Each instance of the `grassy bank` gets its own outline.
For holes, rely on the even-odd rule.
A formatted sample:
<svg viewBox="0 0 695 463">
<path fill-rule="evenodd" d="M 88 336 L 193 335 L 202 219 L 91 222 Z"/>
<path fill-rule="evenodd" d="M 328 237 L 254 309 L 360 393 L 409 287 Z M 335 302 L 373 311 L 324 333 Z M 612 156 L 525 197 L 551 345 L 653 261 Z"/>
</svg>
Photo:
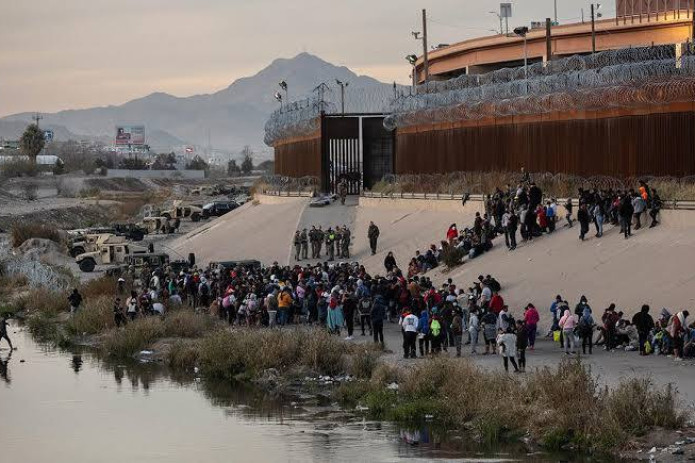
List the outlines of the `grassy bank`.
<svg viewBox="0 0 695 463">
<path fill-rule="evenodd" d="M 686 417 L 680 410 L 674 389 L 655 387 L 651 380 L 643 378 L 623 380 L 614 389 L 600 388 L 588 367 L 577 360 L 565 360 L 556 369 L 547 367 L 522 376 L 514 376 L 482 370 L 469 361 L 437 359 L 418 364 L 408 369 L 380 366 L 370 380 L 343 384 L 336 393 L 343 406 L 367 406 L 370 417 L 408 423 L 418 423 L 429 417 L 447 426 L 471 431 L 480 442 L 488 444 L 529 436 L 549 450 L 568 448 L 613 452 L 628 444 L 631 439 L 657 428 L 676 429 L 684 425 Z"/>
</svg>

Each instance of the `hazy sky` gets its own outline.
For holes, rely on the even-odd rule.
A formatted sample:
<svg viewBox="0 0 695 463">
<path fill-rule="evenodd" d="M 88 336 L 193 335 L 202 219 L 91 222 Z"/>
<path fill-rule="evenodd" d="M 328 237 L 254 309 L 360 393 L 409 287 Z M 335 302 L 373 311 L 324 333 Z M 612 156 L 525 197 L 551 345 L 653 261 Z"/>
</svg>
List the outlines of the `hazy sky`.
<svg viewBox="0 0 695 463">
<path fill-rule="evenodd" d="M 487 34 L 499 24 L 497 18 L 487 12 L 498 9 L 499 0 L 251 0 L 3 0 L 0 12 L 0 116 L 25 111 L 51 111 L 121 103 L 158 91 L 184 96 L 215 91 L 225 87 L 237 78 L 254 74 L 278 57 L 290 57 L 305 50 L 326 60 L 385 81 L 408 83 L 409 68 L 403 56 L 421 50 L 409 31 L 420 30 L 420 9 L 428 8 L 430 44 L 451 43 L 467 38 Z M 553 0 L 516 0 L 512 26 L 553 15 Z M 558 0 L 559 18 L 568 22 L 579 20 L 581 7 L 588 8 L 589 2 L 580 0 Z M 604 7 L 606 15 L 614 14 L 613 1 L 606 1 Z"/>
</svg>

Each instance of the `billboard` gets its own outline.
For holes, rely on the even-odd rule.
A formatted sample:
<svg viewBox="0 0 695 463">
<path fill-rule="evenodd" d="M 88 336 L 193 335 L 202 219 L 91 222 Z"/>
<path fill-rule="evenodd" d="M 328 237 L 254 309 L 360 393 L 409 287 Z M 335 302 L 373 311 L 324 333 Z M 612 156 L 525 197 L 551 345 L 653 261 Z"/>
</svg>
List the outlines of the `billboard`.
<svg viewBox="0 0 695 463">
<path fill-rule="evenodd" d="M 127 126 L 117 126 L 116 131 L 115 146 L 140 146 L 145 145 L 145 128 L 143 125 L 133 126 Z"/>
</svg>

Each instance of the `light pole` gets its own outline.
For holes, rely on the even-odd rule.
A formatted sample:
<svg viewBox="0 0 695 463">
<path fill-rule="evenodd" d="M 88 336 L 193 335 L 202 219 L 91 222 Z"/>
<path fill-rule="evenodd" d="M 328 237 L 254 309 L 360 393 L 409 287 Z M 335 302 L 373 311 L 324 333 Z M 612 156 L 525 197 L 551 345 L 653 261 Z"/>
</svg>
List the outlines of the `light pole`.
<svg viewBox="0 0 695 463">
<path fill-rule="evenodd" d="M 343 82 L 339 80 L 336 79 L 336 83 L 340 86 L 341 90 L 341 114 L 344 115 L 345 113 L 345 88 L 350 84 L 347 82 Z"/>
<path fill-rule="evenodd" d="M 280 92 L 276 92 L 274 95 L 274 97 L 280 104 L 280 110 L 282 113 L 283 107 L 283 98 L 281 93 Z"/>
<path fill-rule="evenodd" d="M 597 4 L 591 3 L 591 21 L 592 49 L 592 53 L 596 53 L 596 40 L 595 21 L 596 17 L 601 18 L 602 14 L 599 11 L 601 7 L 601 3 L 595 3 Z"/>
<path fill-rule="evenodd" d="M 288 91 L 288 85 L 285 80 L 283 80 L 278 84 L 281 89 L 284 90 L 285 94 L 285 99 L 288 103 L 289 102 Z"/>
<path fill-rule="evenodd" d="M 529 28 L 525 26 L 521 26 L 523 27 L 518 27 L 514 29 L 514 33 L 518 36 L 522 37 L 524 41 L 524 71 L 525 79 L 528 79 L 528 65 L 527 42 L 527 35 Z"/>
<path fill-rule="evenodd" d="M 416 68 L 417 56 L 414 54 L 410 54 L 405 57 L 406 60 L 411 64 L 412 68 L 412 75 L 411 73 L 412 81 L 412 87 L 414 91 L 416 88 Z"/>
</svg>

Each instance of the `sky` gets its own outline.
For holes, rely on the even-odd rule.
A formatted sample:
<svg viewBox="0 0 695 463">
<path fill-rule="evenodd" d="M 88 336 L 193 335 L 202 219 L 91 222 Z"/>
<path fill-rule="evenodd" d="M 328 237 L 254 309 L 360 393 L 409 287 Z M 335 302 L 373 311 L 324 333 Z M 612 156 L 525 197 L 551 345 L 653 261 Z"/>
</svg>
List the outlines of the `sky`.
<svg viewBox="0 0 695 463">
<path fill-rule="evenodd" d="M 491 33 L 500 23 L 490 11 L 499 10 L 498 0 L 175 0 L 3 0 L 0 18 L 0 116 L 28 111 L 51 112 L 97 106 L 116 105 L 159 91 L 182 97 L 216 91 L 226 87 L 238 78 L 253 75 L 278 57 L 291 57 L 302 52 L 312 53 L 334 64 L 347 66 L 359 74 L 366 74 L 383 81 L 407 84 L 410 69 L 404 57 L 412 53 L 421 54 L 421 45 L 409 32 L 421 30 L 421 8 L 428 9 L 429 44 L 450 43 Z M 553 0 L 516 0 L 510 27 L 553 16 Z M 557 0 L 559 21 L 575 22 L 590 3 L 580 0 Z M 605 16 L 614 15 L 614 2 L 608 0 L 603 7 Z"/>
</svg>

